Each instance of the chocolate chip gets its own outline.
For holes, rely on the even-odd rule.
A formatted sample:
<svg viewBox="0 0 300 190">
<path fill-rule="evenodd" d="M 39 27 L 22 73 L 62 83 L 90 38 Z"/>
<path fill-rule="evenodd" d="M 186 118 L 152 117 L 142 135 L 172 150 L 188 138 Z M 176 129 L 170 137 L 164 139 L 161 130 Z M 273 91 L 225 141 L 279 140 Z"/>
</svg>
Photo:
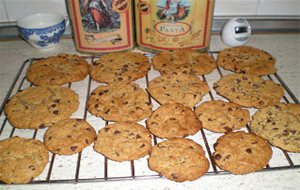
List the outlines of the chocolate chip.
<svg viewBox="0 0 300 190">
<path fill-rule="evenodd" d="M 173 178 L 173 179 L 177 179 L 179 177 L 174 173 L 172 174 L 171 174 Z"/>
<path fill-rule="evenodd" d="M 71 151 L 75 151 L 77 148 L 77 146 L 72 146 L 70 147 Z"/>
<path fill-rule="evenodd" d="M 51 140 L 52 138 L 52 136 L 48 137 L 48 140 Z"/>
<path fill-rule="evenodd" d="M 289 135 L 289 131 L 288 130 L 284 130 L 282 134 L 284 135 L 282 136 L 288 136 Z"/>
<path fill-rule="evenodd" d="M 105 114 L 107 114 L 111 111 L 110 110 L 109 108 L 106 112 L 105 110 Z"/>
<path fill-rule="evenodd" d="M 107 132 L 111 129 L 107 127 L 103 129 L 105 130 L 103 131 Z"/>
<path fill-rule="evenodd" d="M 213 119 L 209 118 L 208 117 L 208 121 L 213 121 Z"/>
<path fill-rule="evenodd" d="M 97 109 L 99 106 L 99 104 L 95 104 L 94 107 L 95 108 Z"/>
<path fill-rule="evenodd" d="M 232 132 L 232 129 L 226 126 L 224 126 L 223 129 L 227 132 Z"/>
<path fill-rule="evenodd" d="M 35 169 L 34 165 L 30 165 L 28 168 L 34 171 L 36 168 Z"/>
<path fill-rule="evenodd" d="M 114 131 L 114 134 L 118 134 L 122 132 L 119 131 L 118 130 Z"/>
<path fill-rule="evenodd" d="M 226 155 L 225 158 L 225 160 L 227 160 L 231 158 L 231 155 Z"/>
<path fill-rule="evenodd" d="M 170 120 L 176 120 L 176 118 L 172 117 L 171 116 Z"/>
<path fill-rule="evenodd" d="M 217 154 L 213 157 L 217 160 L 220 160 L 221 159 L 221 155 L 219 154 Z"/>
<path fill-rule="evenodd" d="M 51 107 L 54 108 L 56 107 L 56 104 L 52 104 Z"/>
<path fill-rule="evenodd" d="M 142 138 L 141 137 L 138 133 L 136 136 L 136 139 Z"/>
<path fill-rule="evenodd" d="M 291 133 L 294 134 L 296 133 L 296 130 L 290 130 Z"/>
<path fill-rule="evenodd" d="M 56 103 L 60 103 L 60 99 L 55 99 L 54 102 Z"/>
<path fill-rule="evenodd" d="M 40 124 L 39 127 L 41 129 L 46 128 L 45 124 Z"/>
<path fill-rule="evenodd" d="M 145 147 L 145 144 L 143 144 L 139 147 L 141 148 Z"/>
<path fill-rule="evenodd" d="M 91 128 L 86 128 L 87 131 L 91 132 Z"/>
<path fill-rule="evenodd" d="M 86 144 L 90 144 L 89 143 L 88 139 L 85 140 Z"/>
<path fill-rule="evenodd" d="M 58 110 L 56 110 L 52 112 L 54 113 L 52 114 L 58 115 L 59 111 Z"/>
<path fill-rule="evenodd" d="M 273 128 L 274 131 L 276 131 L 280 128 Z"/>
<path fill-rule="evenodd" d="M 255 141 L 250 144 L 257 144 L 259 142 Z"/>
<path fill-rule="evenodd" d="M 68 138 L 71 138 L 71 135 L 67 135 Z"/>
<path fill-rule="evenodd" d="M 247 150 L 246 148 L 246 152 L 250 154 L 252 153 L 252 151 L 249 147 Z"/>
</svg>

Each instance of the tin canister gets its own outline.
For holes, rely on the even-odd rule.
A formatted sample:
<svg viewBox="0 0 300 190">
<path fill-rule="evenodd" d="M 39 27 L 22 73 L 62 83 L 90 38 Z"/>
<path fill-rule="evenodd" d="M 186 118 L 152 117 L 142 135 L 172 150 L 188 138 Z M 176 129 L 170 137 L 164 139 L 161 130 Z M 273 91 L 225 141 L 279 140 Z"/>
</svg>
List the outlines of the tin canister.
<svg viewBox="0 0 300 190">
<path fill-rule="evenodd" d="M 135 0 L 135 4 L 136 8 L 135 12 L 136 22 L 136 41 L 139 48 L 145 51 L 156 52 L 156 51 L 169 50 L 184 48 L 191 48 L 203 51 L 208 50 L 211 36 L 211 31 L 214 7 L 214 0 Z"/>
<path fill-rule="evenodd" d="M 129 50 L 134 48 L 133 4 L 131 0 L 67 0 L 69 13 L 71 22 L 72 23 L 74 39 L 77 50 L 84 53 L 104 53 Z"/>
</svg>

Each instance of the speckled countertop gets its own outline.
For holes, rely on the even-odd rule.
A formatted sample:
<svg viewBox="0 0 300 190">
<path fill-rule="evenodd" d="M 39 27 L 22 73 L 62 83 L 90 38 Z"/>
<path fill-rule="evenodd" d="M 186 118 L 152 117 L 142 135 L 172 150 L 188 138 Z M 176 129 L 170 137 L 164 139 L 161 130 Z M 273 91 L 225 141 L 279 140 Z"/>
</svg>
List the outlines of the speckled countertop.
<svg viewBox="0 0 300 190">
<path fill-rule="evenodd" d="M 8 186 L 0 185 L 0 189 L 53 189 L 57 190 L 62 189 L 77 189 L 81 190 L 94 189 L 118 189 L 122 190 L 127 189 L 159 189 L 163 190 L 184 189 L 237 189 L 300 189 L 300 169 L 290 169 L 287 170 L 260 172 L 240 176 L 228 174 L 224 175 L 209 175 L 192 182 L 176 183 L 163 178 L 145 179 L 122 181 L 96 182 L 92 183 L 37 185 L 18 185 Z M 297 98 L 300 100 L 300 34 L 257 34 L 252 36 L 247 44 L 267 51 L 276 57 L 277 63 L 278 73 Z M 7 92 L 13 80 L 20 65 L 27 59 L 33 57 L 45 57 L 59 53 L 76 53 L 72 39 L 62 39 L 60 45 L 55 49 L 47 51 L 40 51 L 31 47 L 25 42 L 20 40 L 10 41 L 0 41 L 0 102 L 2 103 Z M 225 47 L 222 43 L 218 35 L 212 35 L 211 50 L 220 50 Z M 300 162 L 299 154 L 294 156 L 298 165 Z M 68 168 L 60 168 L 62 174 L 64 174 Z M 92 147 L 86 151 L 91 151 Z M 59 178 L 59 175 L 53 177 Z M 42 138 L 37 135 L 38 139 Z M 70 158 L 72 160 L 77 158 Z"/>
</svg>

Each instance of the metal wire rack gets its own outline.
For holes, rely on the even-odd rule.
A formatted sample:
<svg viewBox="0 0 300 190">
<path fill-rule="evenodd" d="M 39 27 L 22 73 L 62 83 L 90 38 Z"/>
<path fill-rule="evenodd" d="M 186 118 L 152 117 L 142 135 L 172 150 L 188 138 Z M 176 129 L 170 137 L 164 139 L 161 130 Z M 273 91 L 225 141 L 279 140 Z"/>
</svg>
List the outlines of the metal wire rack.
<svg viewBox="0 0 300 190">
<path fill-rule="evenodd" d="M 149 169 L 147 163 L 147 157 L 136 161 L 117 163 L 108 159 L 92 150 L 91 146 L 77 154 L 72 156 L 61 156 L 50 153 L 50 160 L 43 173 L 31 182 L 31 184 L 60 183 L 97 182 L 128 180 L 150 179 L 162 177 Z M 17 129 L 11 126 L 6 117 L 4 111 L 4 107 L 11 96 L 17 92 L 33 85 L 26 80 L 26 72 L 29 65 L 33 62 L 42 58 L 30 58 L 21 65 L 1 105 L 0 114 L 0 140 L 18 135 L 24 137 L 43 140 L 43 135 L 46 129 L 26 130 Z M 97 86 L 103 85 L 94 81 L 89 76 L 83 81 L 67 84 L 68 87 L 76 91 L 80 96 L 81 105 L 78 111 L 71 117 L 80 117 L 88 121 L 97 131 L 109 123 L 93 116 L 87 111 L 86 106 L 88 97 L 91 91 Z M 278 170 L 283 170 L 300 168 L 300 154 L 287 152 L 272 146 L 273 150 L 273 157 L 267 166 L 259 172 L 264 172 Z M 216 140 L 221 134 L 212 133 L 202 128 L 196 135 L 189 137 L 203 146 L 206 151 L 206 155 L 210 161 L 210 169 L 205 176 L 230 174 L 229 172 L 219 169 L 214 162 L 212 155 L 213 149 L 213 145 Z M 209 93 L 204 97 L 202 101 L 218 99 L 223 99 L 215 93 L 211 85 L 218 80 L 224 75 L 230 72 L 224 70 L 219 67 L 209 75 L 199 77 L 203 80 L 207 81 L 211 89 Z M 282 85 L 285 90 L 285 95 L 282 102 L 291 103 L 295 103 L 299 104 L 299 101 L 279 75 L 277 73 L 270 75 L 264 77 Z M 148 85 L 148 82 L 160 74 L 152 69 L 147 76 L 135 82 L 145 89 Z M 93 63 L 100 56 L 83 56 L 89 63 Z M 149 96 L 149 102 L 153 104 L 155 109 L 160 105 L 153 99 Z M 163 140 L 153 136 L 153 145 Z M 210 53 L 213 57 L 217 57 L 218 51 L 211 51 Z M 251 132 L 248 123 L 243 130 Z M 250 113 L 255 113 L 256 109 L 249 109 Z M 151 62 L 151 54 L 147 55 Z M 145 121 L 140 121 L 141 124 L 145 125 Z"/>
</svg>

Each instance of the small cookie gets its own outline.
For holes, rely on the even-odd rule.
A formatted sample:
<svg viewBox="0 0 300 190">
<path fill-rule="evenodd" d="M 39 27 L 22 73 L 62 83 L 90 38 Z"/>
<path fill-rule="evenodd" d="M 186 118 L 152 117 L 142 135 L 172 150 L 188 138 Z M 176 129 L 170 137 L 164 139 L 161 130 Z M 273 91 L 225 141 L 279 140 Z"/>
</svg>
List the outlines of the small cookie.
<svg viewBox="0 0 300 190">
<path fill-rule="evenodd" d="M 256 75 L 244 74 L 230 74 L 224 76 L 218 81 L 214 84 L 214 88 L 217 92 L 217 93 L 235 103 L 245 107 L 251 107 L 260 108 L 275 104 L 280 101 L 280 100 L 284 95 L 284 88 L 278 84 L 277 84 L 270 80 L 265 80 Z"/>
<path fill-rule="evenodd" d="M 180 103 L 189 107 L 192 108 L 199 102 L 200 102 L 203 96 L 209 92 L 209 88 L 207 83 L 201 80 L 197 76 L 179 73 L 175 74 L 169 75 L 164 75 L 156 78 L 150 81 L 147 90 L 151 95 L 155 99 L 161 104 L 170 103 Z"/>
<path fill-rule="evenodd" d="M 78 96 L 74 91 L 69 88 L 65 87 L 56 86 L 52 86 L 44 85 L 46 86 L 31 87 L 17 93 L 11 97 L 5 108 L 6 115 L 9 121 L 14 127 L 22 129 L 35 129 L 48 127 L 62 120 L 69 118 L 77 109 L 79 105 Z"/>
<path fill-rule="evenodd" d="M 277 69 L 275 68 L 275 64 L 276 60 L 273 56 L 266 52 L 262 50 L 253 47 L 247 46 L 238 46 L 240 47 L 227 48 L 220 52 L 217 59 L 217 64 L 221 66 L 222 68 L 238 73 L 243 73 L 257 75 L 266 75 L 276 73 Z"/>
<path fill-rule="evenodd" d="M 244 109 L 243 109 L 238 105 L 234 103 L 229 102 L 225 102 L 221 100 L 213 100 L 211 101 L 204 102 L 204 103 L 197 107 L 195 111 L 204 128 L 214 132 L 222 133 L 229 132 L 239 129 L 246 126 L 245 125 L 250 121 L 250 114 L 248 110 Z"/>
<path fill-rule="evenodd" d="M 169 179 L 175 181 L 179 182 L 196 180 L 202 176 L 208 171 L 209 167 L 209 160 L 205 157 L 205 153 L 202 146 L 189 139 L 179 138 L 175 138 L 168 140 L 164 141 L 154 146 L 150 153 L 148 160 L 148 164 L 151 170 L 153 170 L 159 173 Z"/>
<path fill-rule="evenodd" d="M 262 138 L 256 135 L 243 132 L 239 131 L 240 132 L 231 132 L 224 135 L 219 138 L 214 146 L 215 151 L 213 154 L 214 159 L 217 165 L 222 169 L 230 172 L 234 174 L 247 174 L 259 170 L 263 169 L 268 163 L 272 156 L 272 150 L 269 144 Z"/>
<path fill-rule="evenodd" d="M 152 146 L 151 143 L 152 138 L 150 132 L 146 128 L 139 124 L 130 122 L 120 122 L 116 123 L 110 124 L 100 130 L 98 134 L 97 139 L 94 145 L 94 150 L 112 160 L 120 162 L 125 161 L 136 160 L 143 157 L 147 155 Z"/>
<path fill-rule="evenodd" d="M 95 62 L 91 65 L 90 72 L 91 77 L 95 80 L 99 82 L 110 83 L 116 81 L 121 81 L 128 80 L 133 81 L 143 77 L 148 73 L 151 67 L 150 63 L 148 62 L 148 58 L 142 54 L 138 53 L 130 52 L 120 52 L 118 53 L 114 53 L 106 54 L 100 57 L 100 59 Z"/>
<path fill-rule="evenodd" d="M 59 54 L 59 55 L 46 58 L 35 62 L 30 65 L 27 74 L 27 80 L 31 82 L 35 85 L 60 85 L 72 82 L 83 80 L 87 76 L 89 69 L 88 62 L 87 64 L 86 60 L 77 55 L 63 54 Z"/>
<path fill-rule="evenodd" d="M 253 119 L 250 124 L 252 131 L 256 134 L 266 139 L 269 143 L 282 149 L 287 151 L 294 152 L 300 152 L 300 104 L 287 104 L 279 103 L 274 105 L 260 109 L 254 114 Z"/>
<path fill-rule="evenodd" d="M 47 164 L 49 159 L 49 155 L 48 151 L 43 143 L 38 140 L 32 139 L 21 138 L 16 136 L 0 141 L 0 181 L 1 181 L 7 184 L 17 184 L 28 183 L 41 174 Z"/>
<path fill-rule="evenodd" d="M 176 137 L 184 137 L 188 135 L 192 135 L 196 133 L 201 129 L 202 125 L 195 113 L 192 109 L 188 107 L 178 103 L 166 103 L 161 106 L 156 110 L 152 114 L 146 122 L 147 126 L 151 133 L 158 137 L 162 138 L 166 138 L 168 139 Z"/>
<path fill-rule="evenodd" d="M 63 155 L 70 155 L 78 153 L 95 141 L 96 137 L 96 132 L 92 126 L 83 119 L 66 119 L 55 124 L 49 128 L 47 130 L 44 136 L 44 142 L 48 150 L 56 154 Z"/>
<path fill-rule="evenodd" d="M 115 82 L 111 83 L 106 86 L 100 86 L 93 91 L 90 96 L 88 100 L 88 109 L 92 114 L 96 116 L 101 117 L 105 120 L 110 121 L 132 121 L 134 122 L 139 121 L 147 117 L 151 114 L 152 105 L 148 103 L 148 97 L 147 93 L 136 84 L 128 81 L 123 81 L 121 82 Z"/>
<path fill-rule="evenodd" d="M 179 73 L 192 74 L 197 76 L 202 75 L 208 74 L 213 71 L 216 67 L 216 64 L 213 58 L 206 53 L 201 53 L 195 50 L 189 49 L 179 49 L 181 50 L 168 51 L 160 52 L 155 55 L 152 60 L 153 66 L 155 70 L 159 71 L 162 75 L 165 74 L 171 74 L 175 72 Z"/>
</svg>

